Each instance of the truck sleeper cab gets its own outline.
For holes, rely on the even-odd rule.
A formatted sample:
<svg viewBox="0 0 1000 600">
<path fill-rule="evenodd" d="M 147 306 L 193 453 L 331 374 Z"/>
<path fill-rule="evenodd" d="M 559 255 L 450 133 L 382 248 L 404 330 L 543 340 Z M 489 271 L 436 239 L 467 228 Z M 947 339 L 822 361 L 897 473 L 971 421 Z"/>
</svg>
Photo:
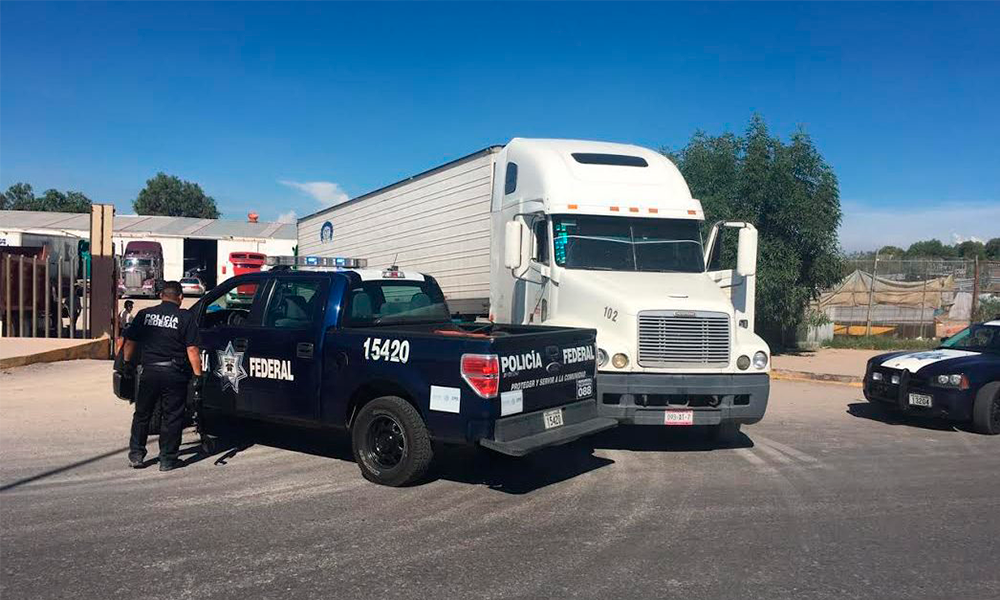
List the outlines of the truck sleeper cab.
<svg viewBox="0 0 1000 600">
<path fill-rule="evenodd" d="M 477 444 L 508 455 L 518 456 L 613 427 L 615 420 L 597 416 L 594 379 L 596 334 L 592 329 L 452 323 L 443 294 L 432 276 L 394 270 L 291 271 L 278 269 L 234 277 L 207 294 L 192 309 L 199 319 L 205 380 L 201 402 L 201 427 L 206 433 L 221 432 L 223 424 L 242 417 L 304 426 L 346 429 L 351 433 L 353 454 L 364 476 L 375 483 L 397 486 L 419 480 L 433 457 L 432 442 L 464 445 Z M 238 288 L 250 295 L 250 302 L 232 302 L 231 290 Z"/>
</svg>

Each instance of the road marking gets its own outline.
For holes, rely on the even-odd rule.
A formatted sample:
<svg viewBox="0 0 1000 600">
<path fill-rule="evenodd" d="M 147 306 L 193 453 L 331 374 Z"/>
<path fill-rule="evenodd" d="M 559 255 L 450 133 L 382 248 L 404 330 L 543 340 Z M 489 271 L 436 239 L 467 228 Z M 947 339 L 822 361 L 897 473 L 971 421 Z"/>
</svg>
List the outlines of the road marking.
<svg viewBox="0 0 1000 600">
<path fill-rule="evenodd" d="M 765 445 L 757 445 L 756 448 L 765 454 L 771 457 L 776 461 L 783 464 L 795 464 L 795 461 L 791 458 L 783 454 L 776 449 Z"/>
<path fill-rule="evenodd" d="M 752 453 L 750 449 L 744 448 L 740 448 L 736 450 L 737 454 L 746 460 L 751 464 L 758 467 L 769 468 L 769 466 L 765 460 Z"/>
<path fill-rule="evenodd" d="M 820 463 L 818 459 L 787 445 L 775 441 L 758 435 L 755 439 L 773 448 L 778 450 L 803 462 L 810 463 Z"/>
</svg>

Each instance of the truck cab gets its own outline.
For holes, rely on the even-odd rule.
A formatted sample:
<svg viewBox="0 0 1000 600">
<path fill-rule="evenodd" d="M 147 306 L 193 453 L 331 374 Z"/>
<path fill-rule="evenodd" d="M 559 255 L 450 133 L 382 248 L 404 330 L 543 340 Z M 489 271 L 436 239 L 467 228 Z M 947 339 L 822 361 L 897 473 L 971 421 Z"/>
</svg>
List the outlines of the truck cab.
<svg viewBox="0 0 1000 600">
<path fill-rule="evenodd" d="M 368 269 L 357 259 L 294 257 L 284 263 L 275 256 L 272 270 L 233 277 L 214 289 L 191 308 L 199 322 L 204 380 L 199 420 L 203 431 L 211 433 L 227 422 L 245 418 L 303 426 L 349 430 L 356 460 L 365 478 L 385 485 L 403 485 L 420 479 L 433 457 L 431 442 L 482 446 L 515 457 L 615 426 L 615 420 L 598 416 L 595 398 L 596 334 L 593 329 L 452 323 L 444 295 L 433 276 L 399 269 Z"/>
<path fill-rule="evenodd" d="M 742 424 L 758 422 L 765 413 L 769 391 L 770 351 L 754 330 L 757 231 L 749 222 L 716 223 L 704 236 L 704 211 L 675 166 L 663 155 L 637 146 L 599 142 L 516 138 L 500 150 L 495 163 L 491 209 L 492 233 L 490 319 L 496 322 L 591 327 L 598 329 L 599 411 L 628 424 L 710 426 L 714 436 L 734 437 Z M 724 235 L 737 235 L 738 258 L 732 270 L 716 267 Z"/>
</svg>

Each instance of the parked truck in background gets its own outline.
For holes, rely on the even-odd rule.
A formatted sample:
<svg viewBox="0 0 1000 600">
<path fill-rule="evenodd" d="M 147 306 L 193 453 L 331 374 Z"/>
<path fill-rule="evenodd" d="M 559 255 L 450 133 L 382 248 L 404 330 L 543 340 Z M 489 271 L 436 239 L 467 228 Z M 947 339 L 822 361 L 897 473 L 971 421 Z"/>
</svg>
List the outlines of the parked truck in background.
<svg viewBox="0 0 1000 600">
<path fill-rule="evenodd" d="M 230 252 L 227 263 L 222 266 L 222 276 L 219 281 L 232 277 L 254 273 L 261 272 L 266 263 L 267 256 L 263 253 L 243 251 L 239 252 Z M 239 286 L 229 292 L 229 302 L 248 304 L 252 301 L 253 291 L 253 286 Z"/>
<path fill-rule="evenodd" d="M 157 242 L 145 241 L 130 241 L 126 245 L 121 264 L 119 286 L 119 294 L 123 297 L 135 296 L 150 297 L 157 297 L 159 285 L 164 279 L 164 262 L 161 244 Z"/>
<path fill-rule="evenodd" d="M 632 145 L 584 141 L 515 138 L 506 145 L 488 148 L 298 220 L 298 248 L 301 255 L 365 255 L 373 266 L 396 264 L 435 275 L 454 311 L 503 323 L 590 327 L 598 329 L 598 403 L 601 413 L 629 424 L 707 426 L 714 437 L 733 439 L 742 425 L 759 421 L 765 413 L 769 392 L 770 349 L 754 331 L 754 310 L 757 232 L 751 223 L 719 222 L 703 237 L 704 211 L 675 166 L 660 153 Z M 718 266 L 723 236 L 736 234 L 738 255 L 733 269 Z"/>
</svg>

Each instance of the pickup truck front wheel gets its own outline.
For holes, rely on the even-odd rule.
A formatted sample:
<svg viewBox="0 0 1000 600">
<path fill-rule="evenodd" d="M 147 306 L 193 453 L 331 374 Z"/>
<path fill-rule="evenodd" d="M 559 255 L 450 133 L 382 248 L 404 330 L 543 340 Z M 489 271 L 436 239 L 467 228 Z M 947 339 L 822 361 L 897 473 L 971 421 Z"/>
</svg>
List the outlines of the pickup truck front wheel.
<svg viewBox="0 0 1000 600">
<path fill-rule="evenodd" d="M 378 484 L 396 487 L 415 482 L 425 475 L 433 456 L 432 444 L 425 424 L 417 410 L 404 399 L 393 396 L 379 397 L 364 405 L 357 416 L 352 427 L 352 448 L 354 457 L 365 478 Z"/>
</svg>

